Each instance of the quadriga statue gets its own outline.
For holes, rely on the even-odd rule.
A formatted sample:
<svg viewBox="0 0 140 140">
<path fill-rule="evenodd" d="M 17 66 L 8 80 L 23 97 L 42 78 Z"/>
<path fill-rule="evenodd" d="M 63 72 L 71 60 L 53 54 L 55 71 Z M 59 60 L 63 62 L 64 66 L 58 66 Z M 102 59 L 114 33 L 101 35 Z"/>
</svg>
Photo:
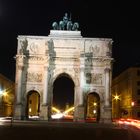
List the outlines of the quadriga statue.
<svg viewBox="0 0 140 140">
<path fill-rule="evenodd" d="M 77 31 L 79 27 L 79 23 L 78 22 L 74 22 L 74 24 L 72 23 L 71 18 L 72 17 L 69 18 L 67 13 L 66 12 L 63 18 L 63 20 L 59 21 L 59 25 L 57 22 L 53 22 L 52 26 L 54 30 L 70 30 Z"/>
</svg>

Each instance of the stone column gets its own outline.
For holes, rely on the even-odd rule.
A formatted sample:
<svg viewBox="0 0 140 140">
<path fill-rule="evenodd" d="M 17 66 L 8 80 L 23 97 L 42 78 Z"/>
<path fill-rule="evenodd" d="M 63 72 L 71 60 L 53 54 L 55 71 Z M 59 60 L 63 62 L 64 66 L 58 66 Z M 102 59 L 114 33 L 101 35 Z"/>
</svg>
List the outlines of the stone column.
<svg viewBox="0 0 140 140">
<path fill-rule="evenodd" d="M 43 99 L 43 105 L 47 105 L 47 102 L 48 98 L 47 100 L 48 90 L 48 67 L 46 66 L 44 66 L 44 86 Z"/>
<path fill-rule="evenodd" d="M 18 69 L 18 80 L 16 84 L 17 84 L 17 89 L 16 93 L 17 91 L 16 98 L 16 102 L 17 104 L 21 104 L 21 100 L 22 88 L 22 75 L 24 66 L 20 65 L 19 65 L 17 69 Z"/>
<path fill-rule="evenodd" d="M 85 81 L 84 72 L 84 68 L 81 68 L 80 77 L 80 90 L 79 103 L 81 105 L 83 105 L 83 97 L 84 87 Z"/>
<path fill-rule="evenodd" d="M 80 92 L 79 105 L 82 105 L 83 107 L 83 99 L 84 101 L 83 96 L 84 92 L 85 80 L 84 69 L 85 71 L 85 59 L 83 55 L 80 59 L 80 64 L 81 62 L 80 67 Z"/>
<path fill-rule="evenodd" d="M 16 75 L 16 92 L 15 90 L 16 94 L 15 108 L 14 115 L 14 119 L 18 119 L 19 120 L 24 119 L 25 115 L 25 111 L 23 110 L 22 97 L 22 89 L 23 91 L 22 87 L 23 75 L 24 68 L 24 64 L 25 56 L 23 55 L 15 57 L 17 58 L 17 62 Z"/>
<path fill-rule="evenodd" d="M 44 80 L 43 95 L 43 100 L 40 114 L 40 119 L 43 120 L 48 120 L 48 67 L 46 66 L 44 66 Z"/>
<path fill-rule="evenodd" d="M 84 99 L 83 97 L 84 91 L 84 85 L 85 81 L 84 72 L 84 57 L 81 57 L 80 60 L 81 64 L 80 69 L 79 78 L 80 84 L 79 82 L 79 87 L 76 87 L 76 94 L 75 92 L 76 96 L 75 95 L 76 99 L 76 104 L 75 109 L 74 120 L 77 121 L 81 121 L 82 120 L 83 122 L 85 114 L 84 113 L 84 107 L 83 103 Z"/>
<path fill-rule="evenodd" d="M 105 105 L 106 107 L 110 107 L 110 70 L 111 69 L 107 68 L 105 70 Z"/>
<path fill-rule="evenodd" d="M 106 68 L 105 71 L 105 98 L 104 107 L 104 111 L 103 118 L 101 119 L 104 119 L 100 121 L 103 121 L 105 123 L 111 123 L 112 121 L 112 119 L 111 114 L 112 116 L 111 103 L 110 105 L 111 101 L 110 102 L 111 98 L 111 96 L 110 98 L 111 94 L 111 88 L 110 90 L 111 84 L 110 85 L 111 81 L 110 82 L 111 78 L 110 76 L 111 76 L 110 72 L 112 71 L 108 68 Z"/>
</svg>

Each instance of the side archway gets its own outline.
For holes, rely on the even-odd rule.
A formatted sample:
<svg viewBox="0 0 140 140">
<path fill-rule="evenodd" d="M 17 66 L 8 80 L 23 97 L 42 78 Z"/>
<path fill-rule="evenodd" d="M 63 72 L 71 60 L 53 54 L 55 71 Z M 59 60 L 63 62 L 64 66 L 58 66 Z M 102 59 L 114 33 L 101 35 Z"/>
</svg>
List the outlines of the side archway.
<svg viewBox="0 0 140 140">
<path fill-rule="evenodd" d="M 26 111 L 26 115 L 28 119 L 36 117 L 39 117 L 40 107 L 40 96 L 38 92 L 34 90 L 32 90 L 28 92 L 27 95 L 27 100 Z"/>
<path fill-rule="evenodd" d="M 95 92 L 92 92 L 87 95 L 86 110 L 86 119 L 90 121 L 97 122 L 99 122 L 100 118 L 100 99 L 99 95 Z"/>
</svg>

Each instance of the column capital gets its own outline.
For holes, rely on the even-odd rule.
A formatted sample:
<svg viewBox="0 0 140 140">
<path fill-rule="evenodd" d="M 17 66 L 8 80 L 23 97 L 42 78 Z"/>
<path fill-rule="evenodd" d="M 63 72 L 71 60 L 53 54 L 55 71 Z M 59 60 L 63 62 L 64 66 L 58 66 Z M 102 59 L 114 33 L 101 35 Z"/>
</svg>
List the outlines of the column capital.
<svg viewBox="0 0 140 140">
<path fill-rule="evenodd" d="M 16 55 L 14 58 L 16 59 L 19 58 L 26 58 L 26 55 L 22 55 L 24 54 L 20 55 L 22 54 L 18 55 L 20 54 Z"/>
<path fill-rule="evenodd" d="M 104 71 L 106 72 L 110 72 L 112 70 L 109 68 L 105 68 Z"/>
<path fill-rule="evenodd" d="M 46 65 L 44 65 L 44 70 L 47 71 L 48 70 L 48 66 Z"/>
<path fill-rule="evenodd" d="M 24 68 L 24 66 L 23 65 L 19 65 L 18 64 L 17 69 L 22 71 Z"/>
</svg>

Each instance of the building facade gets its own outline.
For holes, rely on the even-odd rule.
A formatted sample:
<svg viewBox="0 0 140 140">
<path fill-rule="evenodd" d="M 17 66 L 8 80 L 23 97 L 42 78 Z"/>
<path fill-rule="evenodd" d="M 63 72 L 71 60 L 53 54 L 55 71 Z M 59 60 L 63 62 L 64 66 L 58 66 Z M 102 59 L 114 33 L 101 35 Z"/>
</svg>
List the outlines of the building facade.
<svg viewBox="0 0 140 140">
<path fill-rule="evenodd" d="M 38 116 L 40 120 L 51 120 L 53 103 L 54 90 L 56 81 L 60 78 L 64 77 L 68 79 L 73 82 L 74 98 L 74 114 L 73 121 L 85 120 L 86 118 L 93 117 L 100 122 L 111 123 L 111 88 L 112 66 L 112 39 L 102 38 L 85 38 L 81 36 L 81 32 L 77 30 L 79 25 L 76 21 L 73 25 L 70 19 L 68 22 L 67 13 L 61 22 L 59 22 L 59 26 L 55 21 L 52 25 L 55 30 L 50 30 L 49 36 L 18 36 L 18 43 L 16 59 L 16 101 L 15 106 L 14 119 L 27 119 L 31 116 Z"/>
<path fill-rule="evenodd" d="M 13 110 L 14 97 L 15 91 L 15 86 L 14 82 L 13 82 L 4 76 L 5 75 L 0 74 L 0 116 L 12 116 Z"/>
<path fill-rule="evenodd" d="M 140 119 L 140 67 L 133 67 L 129 68 L 120 74 L 120 75 L 113 79 L 112 86 L 112 117 L 116 119 L 117 118 L 127 118 Z"/>
</svg>

